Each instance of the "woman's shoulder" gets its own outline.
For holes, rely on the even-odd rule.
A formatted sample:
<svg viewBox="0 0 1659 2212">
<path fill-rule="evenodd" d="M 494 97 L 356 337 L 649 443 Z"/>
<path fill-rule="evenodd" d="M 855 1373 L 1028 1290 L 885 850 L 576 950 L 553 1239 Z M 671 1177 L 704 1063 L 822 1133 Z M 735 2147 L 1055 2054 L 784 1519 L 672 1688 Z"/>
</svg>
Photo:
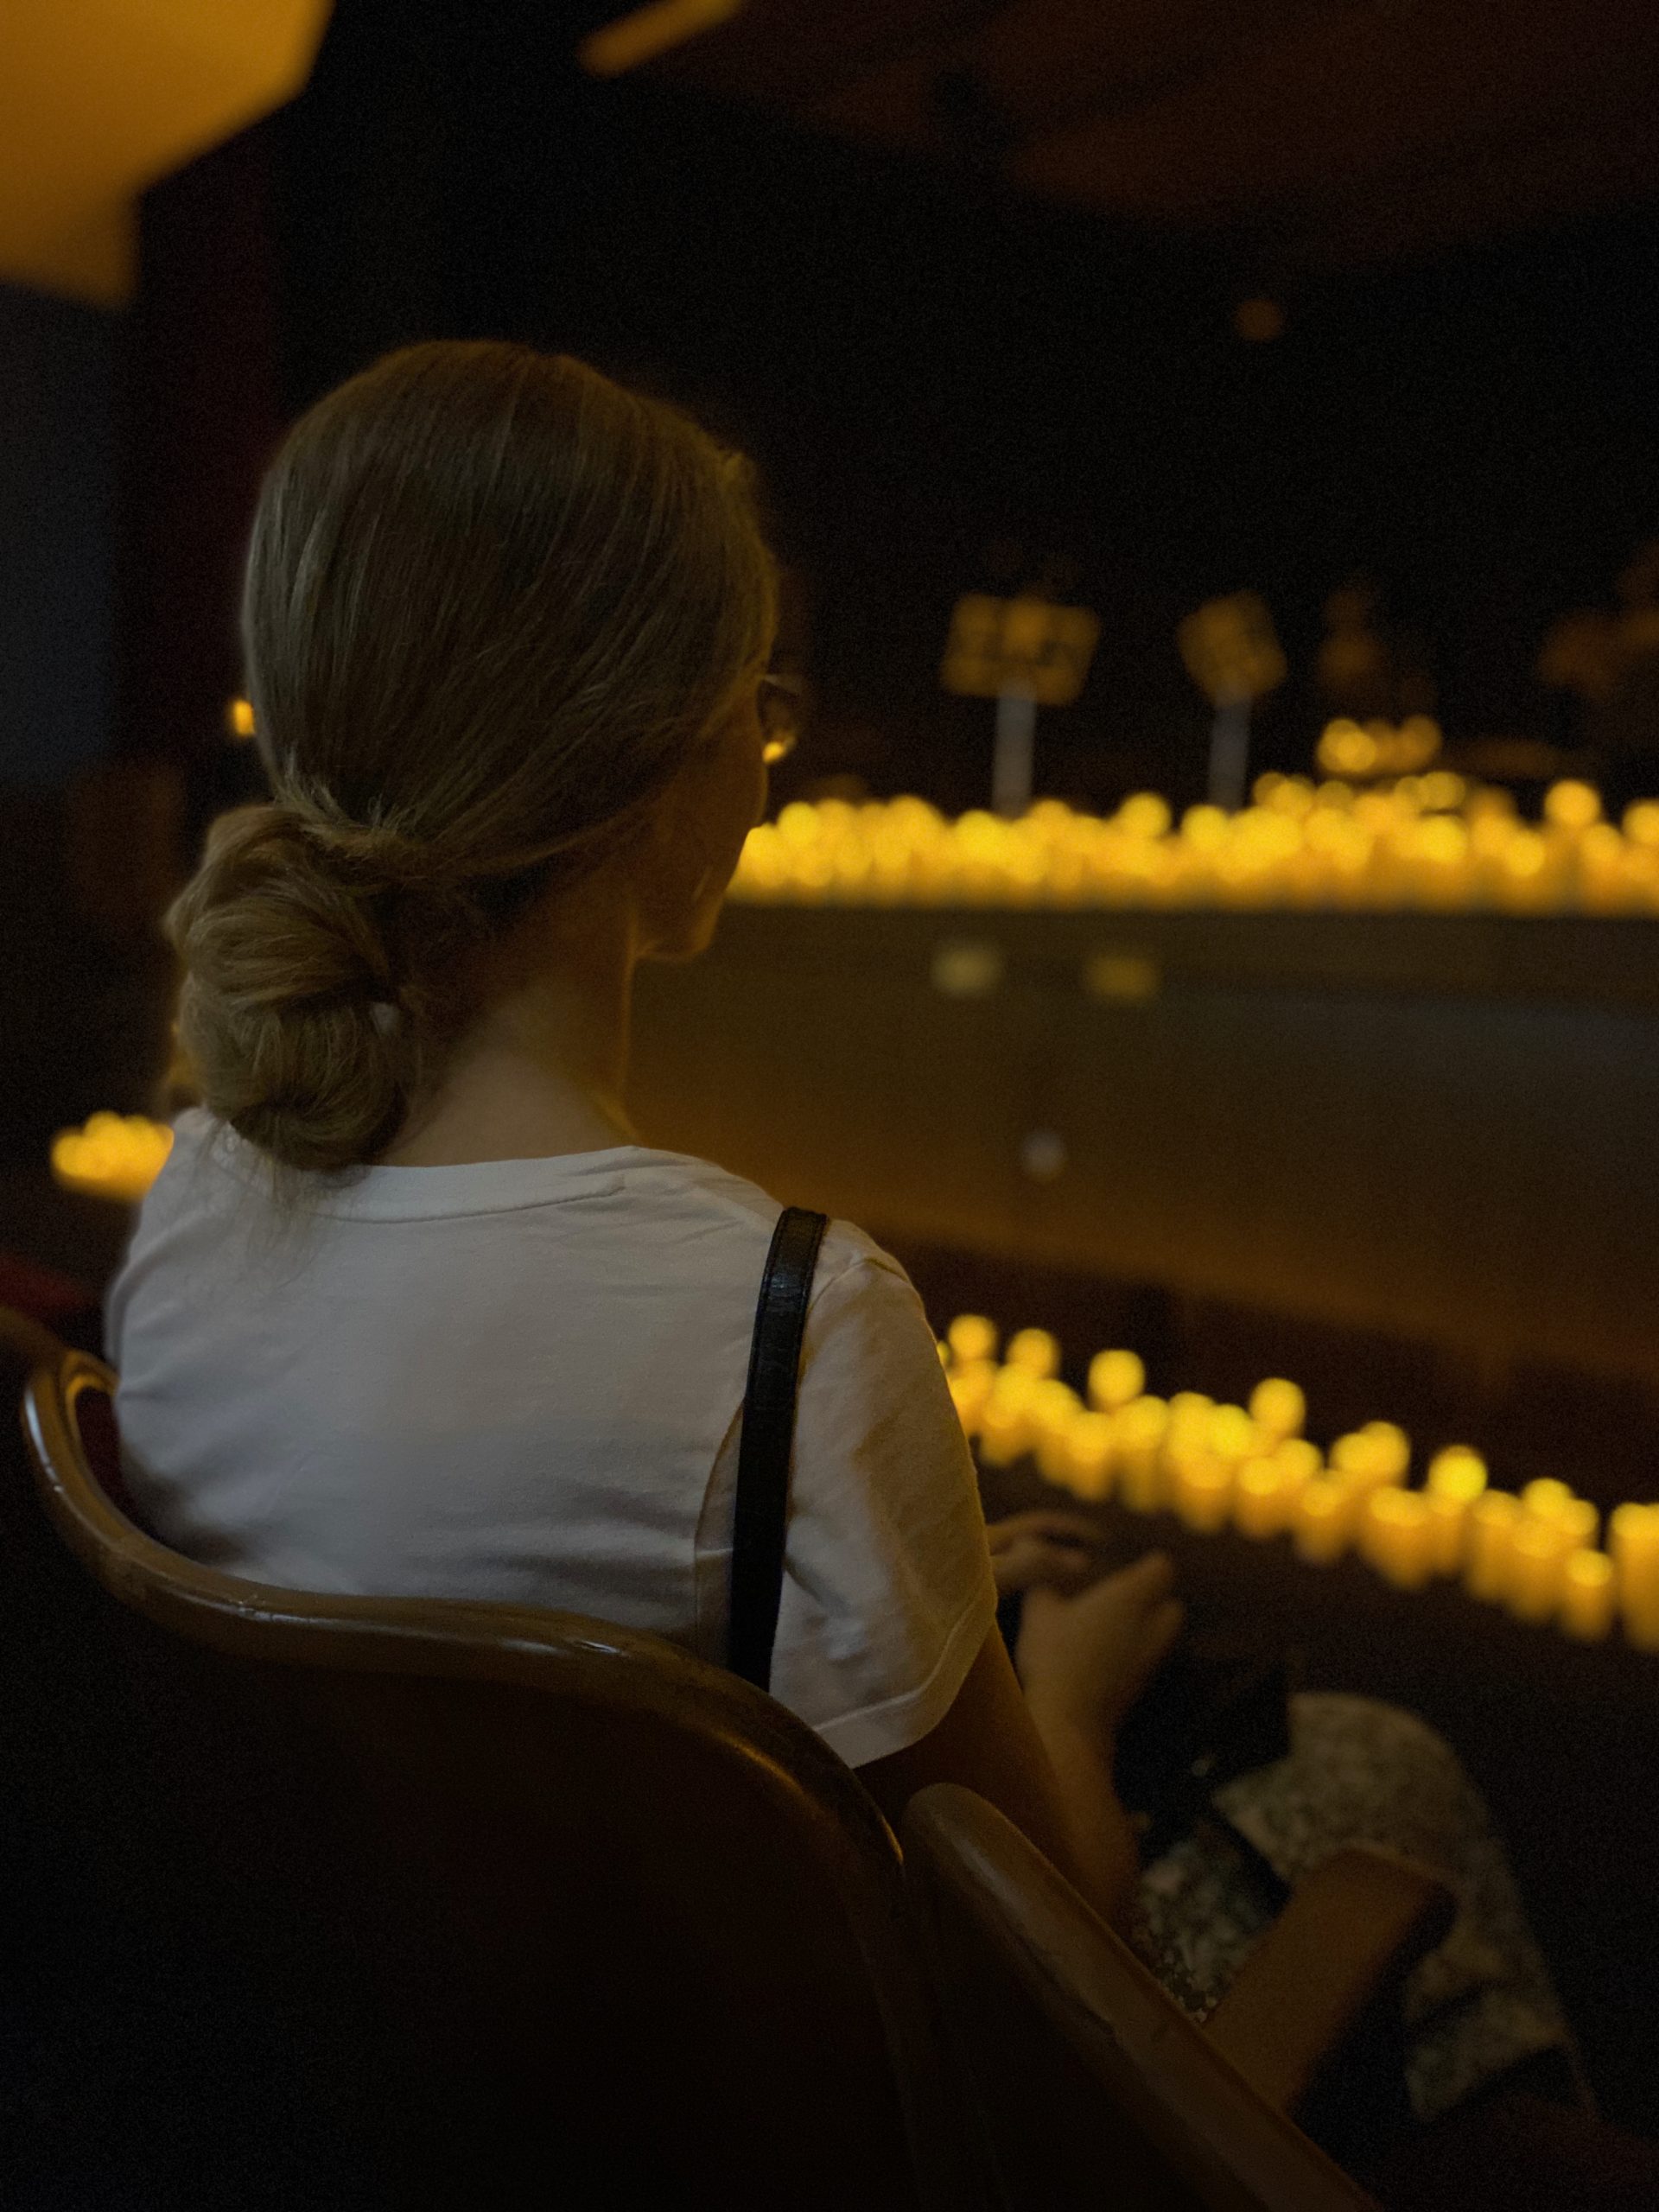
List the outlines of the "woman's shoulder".
<svg viewBox="0 0 1659 2212">
<path fill-rule="evenodd" d="M 642 1179 L 659 1174 L 737 1231 L 764 1245 L 771 1237 L 785 1204 L 760 1185 L 732 1171 L 699 1156 L 666 1153 L 641 1153 L 639 1165 Z M 904 1267 L 863 1229 L 848 1220 L 831 1216 L 828 1221 L 815 1274 L 815 1298 L 844 1276 L 843 1290 L 880 1281 L 910 1287 Z"/>
</svg>

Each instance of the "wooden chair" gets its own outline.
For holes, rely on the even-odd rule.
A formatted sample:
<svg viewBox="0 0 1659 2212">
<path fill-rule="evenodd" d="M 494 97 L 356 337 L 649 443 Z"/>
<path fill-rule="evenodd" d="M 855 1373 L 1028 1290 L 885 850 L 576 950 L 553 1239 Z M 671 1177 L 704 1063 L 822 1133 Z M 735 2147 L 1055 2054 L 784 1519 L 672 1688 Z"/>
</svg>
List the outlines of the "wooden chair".
<svg viewBox="0 0 1659 2212">
<path fill-rule="evenodd" d="M 38 1923 L 41 1974 L 99 2065 L 67 2064 L 48 2094 L 79 2116 L 78 2147 L 104 2133 L 113 2206 L 397 2205 L 708 2203 L 1027 2208 L 1119 2184 L 1122 2205 L 1350 2207 L 1363 2201 L 1229 2063 L 1229 2050 L 1281 2101 L 1297 2096 L 1426 1924 L 1391 1897 L 1359 1939 L 1339 1925 L 1342 1971 L 1302 1980 L 1307 1934 L 1334 1948 L 1300 1892 L 1204 2037 L 1009 1825 L 966 1791 L 924 1792 L 907 1822 L 908 1866 L 856 1778 L 786 1712 L 721 1672 L 605 1624 L 500 1606 L 303 1596 L 223 1576 L 157 1545 L 123 1508 L 107 1367 L 0 1314 L 0 1344 L 30 1369 L 23 1402 L 34 1483 L 0 1484 L 0 1757 L 22 1821 L 9 1863 Z M 1243 2137 L 1197 2130 L 1208 2194 L 1173 2195 L 1192 2086 L 1218 2083 Z M 1262 2158 L 1270 2174 L 1312 2172 L 1326 2195 L 1248 2194 Z M 130 2174 L 160 2134 L 162 2177 L 140 2196 Z M 1027 1975 L 1033 1957 L 1065 1969 L 1055 1990 Z M 54 2166 L 39 2202 L 67 2202 Z M 964 2063 L 936 2030 L 942 2003 Z M 1236 2151 L 1248 2180 L 1219 2182 Z"/>
<path fill-rule="evenodd" d="M 1204 2031 L 1200 2030 L 1011 1822 L 969 1791 L 940 1784 L 918 1794 L 902 1827 L 906 1886 L 953 2043 L 975 2091 L 986 2146 L 1010 2212 L 1044 2212 L 1088 2198 L 1172 2212 L 1356 2212 L 1372 2202 L 1288 2118 L 1381 1992 L 1444 1932 L 1451 1909 L 1446 1890 L 1426 1872 L 1369 1847 L 1345 1851 L 1298 1891 Z"/>
<path fill-rule="evenodd" d="M 251 2140 L 211 2183 L 192 2170 L 184 2196 L 112 2196 L 111 2202 L 594 2207 L 639 2203 L 962 2208 L 982 2202 L 973 2133 L 957 2112 L 908 1924 L 895 1841 L 855 1776 L 786 1711 L 723 1672 L 607 1624 L 498 1605 L 304 1596 L 231 1578 L 164 1549 L 117 1506 L 92 1461 L 114 1465 L 107 1367 L 12 1332 L 34 1359 L 23 1408 L 39 1499 L 85 1568 L 73 1624 L 82 1694 L 70 1721 L 100 1777 L 71 1829 L 94 1866 L 59 1868 L 55 1910 L 103 1927 L 100 1956 L 79 1961 L 107 2046 L 107 1968 L 127 1944 L 145 1956 L 115 2008 L 126 2037 L 176 2039 L 176 2008 L 194 2008 L 186 2056 L 124 2108 L 124 2125 L 187 2131 L 198 2160 Z"/>
</svg>

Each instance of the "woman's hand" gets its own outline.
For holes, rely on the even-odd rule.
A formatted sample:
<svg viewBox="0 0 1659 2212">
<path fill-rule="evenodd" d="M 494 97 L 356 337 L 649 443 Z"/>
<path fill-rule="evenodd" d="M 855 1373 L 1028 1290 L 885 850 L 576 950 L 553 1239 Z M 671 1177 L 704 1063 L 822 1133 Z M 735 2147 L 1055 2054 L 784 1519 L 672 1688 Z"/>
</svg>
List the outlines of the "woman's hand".
<svg viewBox="0 0 1659 2212">
<path fill-rule="evenodd" d="M 988 1524 L 987 1534 L 998 1592 L 1004 1599 L 1042 1586 L 1067 1594 L 1079 1592 L 1098 1578 L 1101 1567 L 1101 1540 L 1097 1529 L 1084 1516 L 1062 1511 L 1031 1510 Z"/>
<path fill-rule="evenodd" d="M 1015 1654 L 1016 1669 L 1040 1733 L 1056 1726 L 1110 1737 L 1171 1649 L 1184 1623 L 1185 1609 L 1172 1595 L 1174 1569 L 1166 1554 L 1151 1553 L 1132 1566 L 1104 1577 L 1077 1595 L 1066 1596 L 1040 1583 L 1027 1589 Z"/>
</svg>

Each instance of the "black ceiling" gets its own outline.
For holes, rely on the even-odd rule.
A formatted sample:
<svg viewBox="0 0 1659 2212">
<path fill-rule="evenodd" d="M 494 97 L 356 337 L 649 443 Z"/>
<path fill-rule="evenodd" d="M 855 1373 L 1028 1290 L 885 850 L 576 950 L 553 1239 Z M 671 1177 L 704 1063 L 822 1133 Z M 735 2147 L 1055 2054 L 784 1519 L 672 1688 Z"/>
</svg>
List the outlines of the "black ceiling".
<svg viewBox="0 0 1659 2212">
<path fill-rule="evenodd" d="M 1659 7 L 1654 0 L 753 0 L 734 18 L 664 57 L 652 73 L 830 131 L 988 171 L 1033 194 L 1156 225 L 1240 232 L 1268 265 L 1351 261 L 1434 248 L 1659 195 Z"/>
</svg>

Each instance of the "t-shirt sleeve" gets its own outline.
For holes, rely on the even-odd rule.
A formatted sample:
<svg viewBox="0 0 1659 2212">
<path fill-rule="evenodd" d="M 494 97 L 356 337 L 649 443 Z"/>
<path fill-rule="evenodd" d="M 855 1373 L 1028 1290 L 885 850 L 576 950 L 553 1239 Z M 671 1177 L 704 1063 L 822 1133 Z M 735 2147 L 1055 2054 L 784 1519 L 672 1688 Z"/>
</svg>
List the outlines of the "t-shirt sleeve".
<svg viewBox="0 0 1659 2212">
<path fill-rule="evenodd" d="M 783 1589 L 772 1690 L 855 1767 L 905 1748 L 931 1732 L 949 1709 L 995 1618 L 996 1596 L 974 1468 L 918 1296 L 898 1264 L 869 1247 L 823 1287 L 808 1313 L 798 1402 Z"/>
</svg>

